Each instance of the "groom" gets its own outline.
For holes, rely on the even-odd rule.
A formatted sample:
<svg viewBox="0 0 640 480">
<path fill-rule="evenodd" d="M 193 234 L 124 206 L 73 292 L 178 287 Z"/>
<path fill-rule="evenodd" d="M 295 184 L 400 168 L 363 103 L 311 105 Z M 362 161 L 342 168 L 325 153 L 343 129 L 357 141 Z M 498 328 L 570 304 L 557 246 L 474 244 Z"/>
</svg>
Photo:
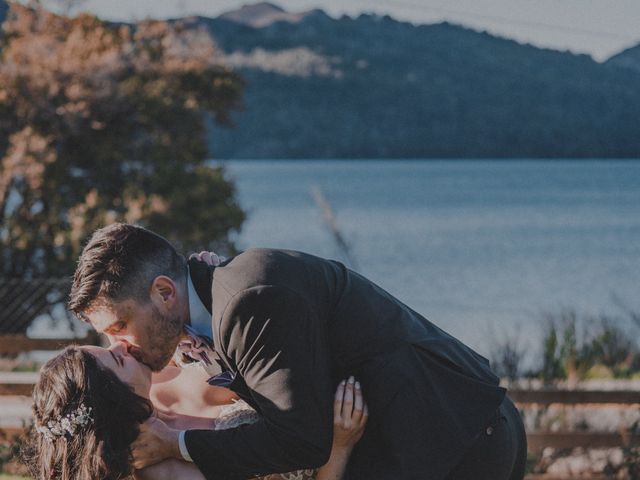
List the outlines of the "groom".
<svg viewBox="0 0 640 480">
<path fill-rule="evenodd" d="M 526 449 L 521 419 L 485 359 L 362 276 L 333 261 L 298 252 L 268 249 L 250 249 L 214 267 L 193 258 L 187 263 L 165 239 L 141 227 L 116 223 L 95 232 L 79 258 L 70 298 L 70 309 L 112 340 L 126 341 L 133 356 L 156 371 L 165 367 L 201 310 L 207 316 L 216 357 L 208 361 L 220 371 L 213 373 L 210 383 L 230 388 L 256 409 L 262 418 L 257 423 L 223 431 L 202 430 L 174 431 L 158 420 L 148 421 L 133 447 L 136 469 L 172 457 L 194 462 L 207 479 L 242 479 L 257 475 L 321 466 L 328 460 L 332 439 L 332 394 L 341 379 L 354 375 L 360 382 L 371 415 L 364 436 L 354 450 L 345 475 L 349 479 L 403 479 L 503 480 L 522 479 Z"/>
</svg>

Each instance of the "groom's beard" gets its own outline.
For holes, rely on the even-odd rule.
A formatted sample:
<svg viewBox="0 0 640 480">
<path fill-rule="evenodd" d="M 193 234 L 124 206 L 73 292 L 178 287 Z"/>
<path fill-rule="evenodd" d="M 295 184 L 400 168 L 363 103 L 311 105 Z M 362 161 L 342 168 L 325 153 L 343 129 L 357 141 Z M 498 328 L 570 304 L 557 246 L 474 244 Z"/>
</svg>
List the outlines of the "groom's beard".
<svg viewBox="0 0 640 480">
<path fill-rule="evenodd" d="M 179 341 L 182 335 L 183 322 L 181 316 L 169 314 L 164 315 L 152 304 L 152 321 L 146 335 L 149 344 L 142 348 L 141 358 L 137 359 L 147 365 L 152 371 L 157 372 L 163 369 L 170 361 L 174 354 Z"/>
</svg>

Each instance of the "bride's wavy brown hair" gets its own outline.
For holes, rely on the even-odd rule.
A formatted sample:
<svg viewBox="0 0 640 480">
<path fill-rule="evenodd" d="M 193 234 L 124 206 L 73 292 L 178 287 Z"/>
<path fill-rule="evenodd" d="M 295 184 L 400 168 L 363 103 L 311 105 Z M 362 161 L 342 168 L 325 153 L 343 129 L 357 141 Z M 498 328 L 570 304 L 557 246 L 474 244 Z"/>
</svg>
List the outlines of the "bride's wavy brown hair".
<svg viewBox="0 0 640 480">
<path fill-rule="evenodd" d="M 132 478 L 131 455 L 130 446 L 139 433 L 139 425 L 151 416 L 153 408 L 149 400 L 135 394 L 132 388 L 123 382 L 111 371 L 101 366 L 91 354 L 75 346 L 71 346 L 44 365 L 33 393 L 33 413 L 36 426 L 41 426 L 75 411 L 81 404 L 91 409 L 92 421 L 80 428 L 72 435 L 67 434 L 49 440 L 34 429 L 23 456 L 34 478 L 41 480 L 119 480 Z"/>
</svg>

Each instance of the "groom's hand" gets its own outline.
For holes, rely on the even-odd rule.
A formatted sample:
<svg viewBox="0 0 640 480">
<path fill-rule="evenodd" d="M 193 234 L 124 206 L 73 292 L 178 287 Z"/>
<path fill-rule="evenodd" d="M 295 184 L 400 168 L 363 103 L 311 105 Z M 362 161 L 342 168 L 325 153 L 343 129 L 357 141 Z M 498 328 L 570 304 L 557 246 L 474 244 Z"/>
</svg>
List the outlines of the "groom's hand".
<svg viewBox="0 0 640 480">
<path fill-rule="evenodd" d="M 182 459 L 179 448 L 178 440 L 180 431 L 169 428 L 165 423 L 154 416 L 140 426 L 140 433 L 138 437 L 132 444 L 133 467 L 138 470 L 157 463 L 168 458 L 175 458 Z"/>
</svg>

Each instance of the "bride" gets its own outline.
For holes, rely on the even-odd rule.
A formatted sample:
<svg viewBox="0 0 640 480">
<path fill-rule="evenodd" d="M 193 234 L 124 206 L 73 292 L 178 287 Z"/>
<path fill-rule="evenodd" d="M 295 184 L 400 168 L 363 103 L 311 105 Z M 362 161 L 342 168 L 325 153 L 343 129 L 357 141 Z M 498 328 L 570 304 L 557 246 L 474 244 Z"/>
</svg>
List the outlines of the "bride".
<svg viewBox="0 0 640 480">
<path fill-rule="evenodd" d="M 42 480 L 119 480 L 123 479 L 162 480 L 205 480 L 195 464 L 176 460 L 167 460 L 141 470 L 134 470 L 131 464 L 130 446 L 137 436 L 140 424 L 150 418 L 156 418 L 177 429 L 226 429 L 257 421 L 258 414 L 229 390 L 207 384 L 199 369 L 184 370 L 169 366 L 158 374 L 152 374 L 149 368 L 134 359 L 123 343 L 116 343 L 108 348 L 70 346 L 43 366 L 33 394 L 34 433 L 25 455 L 33 477 Z M 334 433 L 330 460 L 319 469 L 269 475 L 264 480 L 295 479 L 338 480 L 342 478 L 351 450 L 362 436 L 368 415 L 359 384 L 352 377 L 338 385 L 334 405 Z"/>
</svg>

